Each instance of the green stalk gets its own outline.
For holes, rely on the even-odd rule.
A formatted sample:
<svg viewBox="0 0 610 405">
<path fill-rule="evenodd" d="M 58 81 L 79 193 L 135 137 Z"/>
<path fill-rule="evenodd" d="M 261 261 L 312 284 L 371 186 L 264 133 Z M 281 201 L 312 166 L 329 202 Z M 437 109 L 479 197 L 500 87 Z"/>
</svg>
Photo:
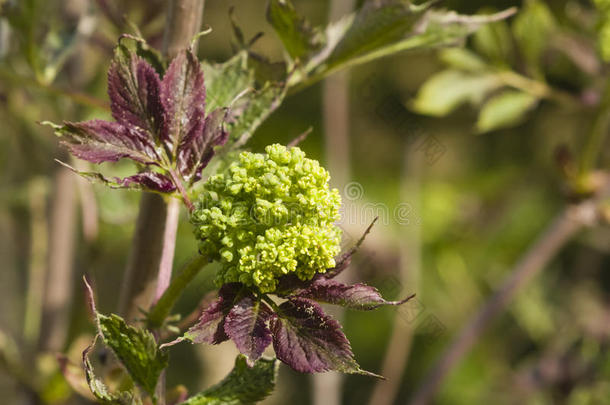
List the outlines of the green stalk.
<svg viewBox="0 0 610 405">
<path fill-rule="evenodd" d="M 202 267 L 209 263 L 209 258 L 205 256 L 199 255 L 190 261 L 182 271 L 182 272 L 173 279 L 168 287 L 158 301 L 154 305 L 148 315 L 147 319 L 148 327 L 152 329 L 160 328 L 172 309 L 178 299 L 181 295 L 183 291 L 198 273 Z"/>
</svg>

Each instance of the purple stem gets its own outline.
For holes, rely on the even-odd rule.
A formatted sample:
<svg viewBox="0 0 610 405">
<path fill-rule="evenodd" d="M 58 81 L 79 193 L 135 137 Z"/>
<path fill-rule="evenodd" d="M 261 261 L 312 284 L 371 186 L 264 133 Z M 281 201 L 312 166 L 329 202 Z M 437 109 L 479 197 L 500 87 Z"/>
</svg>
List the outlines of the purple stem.
<svg viewBox="0 0 610 405">
<path fill-rule="evenodd" d="M 163 294 L 170 284 L 172 272 L 175 249 L 177 229 L 178 228 L 180 208 L 180 200 L 173 198 L 171 198 L 167 206 L 167 214 L 165 224 L 165 228 L 162 251 L 156 287 L 154 299 L 155 304 Z"/>
</svg>

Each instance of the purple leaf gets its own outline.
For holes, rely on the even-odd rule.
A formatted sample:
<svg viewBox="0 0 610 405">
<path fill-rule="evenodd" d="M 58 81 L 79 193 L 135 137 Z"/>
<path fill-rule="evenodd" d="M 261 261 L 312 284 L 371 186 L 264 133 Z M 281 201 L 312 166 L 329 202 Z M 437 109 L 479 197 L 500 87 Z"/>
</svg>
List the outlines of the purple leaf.
<svg viewBox="0 0 610 405">
<path fill-rule="evenodd" d="M 352 285 L 347 285 L 337 281 L 321 277 L 314 280 L 310 287 L 296 294 L 297 297 L 311 299 L 318 301 L 342 306 L 350 309 L 365 310 L 372 310 L 385 305 L 399 305 L 404 303 L 415 296 L 413 295 L 401 301 L 386 301 L 374 287 L 359 283 Z"/>
<path fill-rule="evenodd" d="M 120 46 L 116 52 L 115 56 L 108 73 L 108 92 L 111 102 L 111 112 L 117 122 L 127 127 L 135 127 L 148 134 L 151 141 L 158 139 L 159 133 L 163 125 L 164 116 L 162 103 L 160 98 L 161 82 L 155 70 L 148 62 Z"/>
<path fill-rule="evenodd" d="M 165 193 L 169 193 L 175 191 L 176 187 L 171 179 L 167 176 L 157 172 L 146 171 L 119 180 L 122 187 L 127 187 L 138 186 L 144 189 Z"/>
<path fill-rule="evenodd" d="M 56 134 L 62 139 L 62 143 L 77 157 L 95 163 L 110 161 L 117 161 L 123 158 L 129 158 L 141 163 L 149 165 L 155 164 L 158 159 L 154 145 L 142 131 L 136 128 L 128 128 L 118 123 L 99 120 L 94 120 L 78 123 L 66 122 L 61 126 L 53 125 Z"/>
<path fill-rule="evenodd" d="M 188 339 L 194 343 L 199 343 L 218 344 L 229 339 L 226 335 L 224 325 L 226 316 L 234 305 L 235 300 L 242 287 L 240 283 L 230 283 L 224 285 L 219 291 L 219 298 L 211 304 L 201 315 L 197 324 L 190 328 L 184 335 L 184 339 Z"/>
<path fill-rule="evenodd" d="M 111 188 L 125 188 L 139 190 L 145 190 L 166 193 L 175 191 L 176 187 L 170 178 L 158 172 L 143 172 L 123 179 L 115 177 L 111 178 L 106 177 L 100 173 L 94 172 L 86 172 L 80 171 L 63 162 L 59 161 L 57 162 L 90 181 L 95 182 L 100 182 Z"/>
<path fill-rule="evenodd" d="M 283 297 L 287 297 L 293 295 L 295 295 L 297 291 L 304 290 L 310 285 L 311 281 L 303 281 L 297 276 L 293 273 L 292 273 L 279 277 L 278 281 L 278 285 L 274 293 L 276 295 Z M 319 273 L 318 275 L 314 276 L 314 279 L 320 277 Z"/>
<path fill-rule="evenodd" d="M 201 173 L 203 169 L 207 166 L 211 159 L 215 154 L 214 147 L 219 146 L 225 145 L 229 137 L 229 133 L 221 127 L 220 129 L 215 131 L 210 137 L 211 139 L 209 144 L 203 151 L 202 156 L 198 165 L 195 169 L 195 172 L 192 181 L 197 181 L 201 179 Z"/>
<path fill-rule="evenodd" d="M 362 374 L 379 377 L 361 369 L 355 360 L 349 342 L 342 331 L 339 323 L 324 313 L 319 304 L 303 298 L 293 298 L 280 305 L 278 315 L 271 320 L 271 329 L 273 336 L 273 346 L 278 358 L 297 371 L 308 373 L 321 372 L 334 370 L 342 372 Z"/>
<path fill-rule="evenodd" d="M 273 314 L 270 308 L 264 303 L 256 299 L 252 296 L 246 296 L 239 301 L 230 311 L 225 319 L 224 329 L 226 333 L 235 343 L 240 352 L 246 356 L 250 366 L 253 366 L 255 361 L 260 358 L 265 349 L 272 341 L 271 333 L 267 325 Z"/>
<path fill-rule="evenodd" d="M 178 150 L 177 163 L 179 171 L 186 180 L 198 180 L 202 171 L 207 165 L 214 154 L 214 147 L 223 145 L 227 141 L 228 135 L 223 126 L 225 115 L 225 110 L 218 109 L 211 112 L 202 123 L 202 130 L 193 131 L 184 138 L 180 144 Z"/>
<path fill-rule="evenodd" d="M 176 56 L 168 68 L 161 83 L 161 100 L 164 110 L 164 126 L 160 138 L 170 155 L 175 156 L 180 148 L 188 147 L 190 140 L 197 138 L 204 127 L 205 107 L 205 90 L 203 72 L 199 62 L 193 53 L 189 51 L 183 51 Z"/>
</svg>

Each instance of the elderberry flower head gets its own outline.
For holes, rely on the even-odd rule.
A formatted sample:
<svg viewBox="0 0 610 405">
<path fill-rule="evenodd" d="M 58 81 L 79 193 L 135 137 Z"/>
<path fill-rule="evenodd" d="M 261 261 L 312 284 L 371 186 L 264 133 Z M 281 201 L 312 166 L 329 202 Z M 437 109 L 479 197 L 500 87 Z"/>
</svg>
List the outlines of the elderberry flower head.
<svg viewBox="0 0 610 405">
<path fill-rule="evenodd" d="M 221 267 L 216 279 L 219 285 L 236 282 L 259 289 L 262 293 L 272 292 L 276 289 L 278 278 L 293 272 L 303 281 L 309 280 L 317 273 L 335 266 L 334 258 L 340 251 L 341 230 L 334 224 L 339 218 L 340 196 L 338 190 L 328 188 L 329 174 L 317 161 L 305 157 L 305 153 L 296 147 L 288 148 L 278 144 L 265 147 L 266 154 L 243 152 L 226 172 L 209 178 L 192 214 L 196 237 L 200 240 L 200 252 L 221 263 Z"/>
</svg>

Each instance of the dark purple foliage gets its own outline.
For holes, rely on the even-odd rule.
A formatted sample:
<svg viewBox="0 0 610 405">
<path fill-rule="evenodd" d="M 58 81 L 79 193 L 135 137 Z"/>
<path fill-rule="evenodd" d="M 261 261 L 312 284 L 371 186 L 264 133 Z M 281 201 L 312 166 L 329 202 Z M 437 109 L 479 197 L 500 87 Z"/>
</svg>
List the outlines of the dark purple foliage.
<svg viewBox="0 0 610 405">
<path fill-rule="evenodd" d="M 297 293 L 297 297 L 316 300 L 316 301 L 338 305 L 351 309 L 364 310 L 372 310 L 385 305 L 401 305 L 413 297 L 412 296 L 400 301 L 385 301 L 376 288 L 360 283 L 349 285 L 344 284 L 335 280 L 320 277 L 313 281 L 313 283 L 306 289 Z"/>
<path fill-rule="evenodd" d="M 95 163 L 110 161 L 117 161 L 123 158 L 129 158 L 143 164 L 154 165 L 159 158 L 153 144 L 144 132 L 137 128 L 124 126 L 116 122 L 111 122 L 100 120 L 93 120 L 79 123 L 65 122 L 61 128 L 63 139 L 62 143 L 77 157 Z"/>
<path fill-rule="evenodd" d="M 350 344 L 343 332 L 339 323 L 324 313 L 319 304 L 303 298 L 295 298 L 281 304 L 279 308 L 279 314 L 271 320 L 271 330 L 273 334 L 273 346 L 277 356 L 280 360 L 299 372 L 312 373 L 333 370 L 349 373 L 357 373 L 370 374 L 360 369 L 352 353 Z"/>
<path fill-rule="evenodd" d="M 161 173 L 153 172 L 148 168 L 143 172 L 125 179 L 109 180 L 97 173 L 81 173 L 86 177 L 103 181 L 113 187 L 145 188 L 159 192 L 172 192 L 180 188 L 178 182 L 193 182 L 201 178 L 201 172 L 214 154 L 214 147 L 223 145 L 228 137 L 223 128 L 225 110 L 217 110 L 205 116 L 205 100 L 206 94 L 203 71 L 195 55 L 189 51 L 183 51 L 172 61 L 162 79 L 148 61 L 143 59 L 119 43 L 108 73 L 108 93 L 110 98 L 112 115 L 116 122 L 96 120 L 78 123 L 65 122 L 62 126 L 55 126 L 56 134 L 62 138 L 62 142 L 76 157 L 95 163 L 128 158 L 146 166 L 157 166 Z M 172 182 L 172 186 L 166 185 L 166 180 Z"/>
<path fill-rule="evenodd" d="M 251 296 L 246 296 L 237 302 L 237 304 L 231 309 L 226 318 L 224 328 L 227 335 L 234 341 L 236 346 L 241 353 L 247 356 L 248 363 L 251 367 L 257 359 L 261 357 L 265 349 L 272 341 L 271 333 L 268 327 L 268 323 L 273 315 L 272 310 L 263 302 L 257 300 Z"/>
<path fill-rule="evenodd" d="M 140 185 L 147 189 L 164 193 L 169 193 L 175 191 L 176 187 L 169 177 L 160 173 L 149 171 L 130 176 L 120 180 L 123 187 L 130 187 L 133 185 Z"/>
<path fill-rule="evenodd" d="M 219 291 L 219 298 L 211 304 L 201 315 L 197 323 L 185 333 L 184 338 L 190 340 L 194 343 L 199 343 L 218 344 L 229 339 L 225 332 L 225 318 L 233 306 L 238 293 L 242 289 L 242 285 L 238 283 L 231 283 L 223 286 Z"/>
<path fill-rule="evenodd" d="M 149 63 L 132 53 L 126 62 L 123 58 L 115 58 L 111 64 L 108 74 L 108 94 L 111 101 L 111 109 L 113 118 L 119 123 L 127 127 L 136 127 L 153 136 L 151 141 L 156 141 L 155 136 L 163 124 L 163 108 L 160 97 L 161 82 L 156 72 Z"/>
<path fill-rule="evenodd" d="M 161 85 L 161 100 L 164 110 L 165 123 L 161 135 L 161 140 L 169 152 L 184 147 L 188 147 L 188 141 L 202 132 L 205 113 L 205 101 L 206 93 L 204 83 L 203 72 L 198 61 L 192 53 L 180 52 L 172 62 L 166 72 Z"/>
</svg>

